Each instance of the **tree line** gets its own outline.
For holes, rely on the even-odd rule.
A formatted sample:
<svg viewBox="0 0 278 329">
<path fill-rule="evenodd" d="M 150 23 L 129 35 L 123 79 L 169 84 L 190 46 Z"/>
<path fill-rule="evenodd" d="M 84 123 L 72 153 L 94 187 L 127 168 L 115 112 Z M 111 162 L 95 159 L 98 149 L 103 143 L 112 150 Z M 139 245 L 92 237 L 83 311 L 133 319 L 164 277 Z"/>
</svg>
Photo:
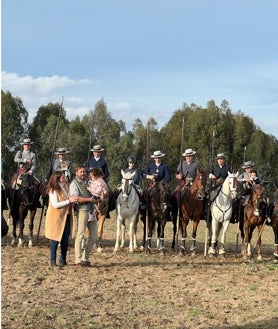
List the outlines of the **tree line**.
<svg viewBox="0 0 278 329">
<path fill-rule="evenodd" d="M 110 173 L 109 183 L 112 187 L 117 185 L 121 179 L 121 169 L 127 168 L 127 156 L 132 155 L 136 156 L 138 169 L 142 170 L 151 159 L 150 155 L 156 150 L 160 150 L 166 154 L 164 160 L 168 165 L 172 174 L 171 188 L 175 187 L 177 183 L 174 175 L 181 156 L 181 150 L 191 148 L 197 151 L 196 159 L 204 170 L 209 170 L 210 163 L 212 135 L 215 134 L 214 159 L 217 153 L 224 152 L 228 163 L 232 166 L 234 172 L 240 170 L 244 159 L 253 161 L 261 179 L 265 181 L 266 189 L 270 196 L 275 189 L 278 179 L 278 141 L 275 136 L 264 133 L 260 128 L 254 124 L 253 119 L 239 111 L 234 113 L 225 99 L 220 106 L 216 105 L 214 100 L 209 101 L 205 108 L 193 104 L 189 105 L 185 103 L 173 112 L 169 121 L 159 130 L 156 119 L 151 116 L 145 124 L 138 117 L 134 122 L 131 130 L 127 130 L 124 120 L 115 121 L 105 103 L 104 99 L 100 99 L 89 113 L 81 117 L 77 116 L 71 121 L 67 119 L 66 111 L 58 102 L 40 106 L 31 124 L 28 124 L 28 113 L 21 99 L 12 95 L 9 91 L 5 92 L 1 91 L 2 110 L 1 115 L 1 137 L 2 177 L 8 182 L 17 169 L 14 159 L 16 151 L 20 149 L 23 138 L 29 137 L 35 142 L 31 149 L 36 152 L 38 163 L 36 173 L 42 180 L 48 171 L 54 143 L 56 147 L 65 147 L 72 152 L 67 155 L 74 165 L 84 163 L 90 155 L 89 149 L 98 143 L 105 149 L 104 156 L 108 162 Z M 182 123 L 184 119 L 183 144 L 181 148 Z M 58 131 L 55 140 L 55 132 L 59 121 Z"/>
</svg>

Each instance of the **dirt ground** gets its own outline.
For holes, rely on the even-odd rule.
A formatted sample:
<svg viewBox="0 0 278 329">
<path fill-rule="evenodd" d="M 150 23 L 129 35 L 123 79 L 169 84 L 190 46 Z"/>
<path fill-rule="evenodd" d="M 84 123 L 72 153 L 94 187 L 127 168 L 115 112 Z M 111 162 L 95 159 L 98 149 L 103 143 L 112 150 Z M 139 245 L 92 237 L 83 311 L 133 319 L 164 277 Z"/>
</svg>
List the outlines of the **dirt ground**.
<svg viewBox="0 0 278 329">
<path fill-rule="evenodd" d="M 263 243 L 263 261 L 257 263 L 256 256 L 250 261 L 244 261 L 241 256 L 235 261 L 236 224 L 230 224 L 227 239 L 227 254 L 225 260 L 204 258 L 205 222 L 200 223 L 197 235 L 197 257 L 192 259 L 189 254 L 182 256 L 171 250 L 172 228 L 169 222 L 166 227 L 166 253 L 164 257 L 158 254 L 154 239 L 152 253 L 147 256 L 143 250 L 129 255 L 127 247 L 115 255 L 113 251 L 115 241 L 116 221 L 113 214 L 111 219 L 106 219 L 104 235 L 104 248 L 101 255 L 94 250 L 91 256 L 92 268 L 79 268 L 74 265 L 74 240 L 70 241 L 68 260 L 68 267 L 49 269 L 49 249 L 48 242 L 44 237 L 44 218 L 37 245 L 37 234 L 40 211 L 39 209 L 34 232 L 35 240 L 33 248 L 24 247 L 20 248 L 11 246 L 11 226 L 6 241 L 6 245 L 1 251 L 2 278 L 2 329 L 9 329 L 44 329 L 55 328 L 59 329 L 114 328 L 187 328 L 206 329 L 211 328 L 278 329 L 277 303 L 278 297 L 278 265 L 273 263 L 273 250 L 274 236 L 270 227 L 265 227 L 262 237 Z M 138 225 L 138 239 L 141 244 L 142 238 L 142 223 Z M 25 230 L 27 236 L 29 220 L 27 218 Z M 252 241 L 256 243 L 258 234 L 256 233 Z M 189 237 L 192 230 L 189 225 Z"/>
</svg>

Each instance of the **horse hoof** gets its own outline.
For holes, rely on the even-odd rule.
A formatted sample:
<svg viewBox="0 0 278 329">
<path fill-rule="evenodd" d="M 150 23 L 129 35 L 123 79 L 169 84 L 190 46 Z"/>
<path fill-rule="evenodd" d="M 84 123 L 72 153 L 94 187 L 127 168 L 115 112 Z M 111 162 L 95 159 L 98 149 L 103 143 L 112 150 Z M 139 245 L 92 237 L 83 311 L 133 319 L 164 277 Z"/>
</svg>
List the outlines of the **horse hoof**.
<svg viewBox="0 0 278 329">
<path fill-rule="evenodd" d="M 11 242 L 11 246 L 15 246 L 16 240 L 14 238 Z"/>
<path fill-rule="evenodd" d="M 197 255 L 194 250 L 191 254 L 191 258 L 196 258 L 197 256 Z"/>
<path fill-rule="evenodd" d="M 102 253 L 102 249 L 103 251 L 102 247 L 98 247 L 97 250 L 98 253 Z"/>
<path fill-rule="evenodd" d="M 258 255 L 257 259 L 258 261 L 262 261 L 262 255 Z"/>
<path fill-rule="evenodd" d="M 19 248 L 23 247 L 23 240 L 21 239 L 19 239 L 18 246 Z"/>
<path fill-rule="evenodd" d="M 28 247 L 31 248 L 33 247 L 33 243 L 32 240 L 29 240 Z"/>
<path fill-rule="evenodd" d="M 274 259 L 273 263 L 276 264 L 278 264 L 278 259 Z"/>
</svg>

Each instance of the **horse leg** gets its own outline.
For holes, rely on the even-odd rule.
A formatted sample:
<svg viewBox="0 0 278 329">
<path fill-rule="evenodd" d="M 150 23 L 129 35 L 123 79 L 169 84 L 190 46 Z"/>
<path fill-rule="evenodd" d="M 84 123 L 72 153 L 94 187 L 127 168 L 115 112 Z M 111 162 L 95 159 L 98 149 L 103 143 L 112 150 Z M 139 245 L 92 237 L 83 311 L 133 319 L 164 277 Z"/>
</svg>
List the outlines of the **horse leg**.
<svg viewBox="0 0 278 329">
<path fill-rule="evenodd" d="M 24 222 L 27 215 L 28 211 L 27 207 L 20 206 L 19 209 L 19 232 L 18 247 L 22 247 L 24 242 L 24 229 L 25 225 Z"/>
<path fill-rule="evenodd" d="M 148 231 L 147 246 L 147 253 L 149 254 L 151 250 L 152 240 L 152 234 L 155 224 L 155 220 L 152 220 L 149 216 L 149 227 Z"/>
<path fill-rule="evenodd" d="M 258 228 L 258 234 L 260 235 L 257 241 L 257 245 L 254 247 L 257 247 L 257 260 L 260 260 L 258 261 L 262 260 L 262 256 L 261 241 L 261 235 L 260 233 L 263 228 L 263 225 L 259 225 Z"/>
<path fill-rule="evenodd" d="M 129 229 L 129 241 L 130 239 L 129 247 L 129 252 L 131 253 L 135 253 L 133 252 L 137 249 L 136 236 L 136 219 L 132 218 L 130 218 Z"/>
<path fill-rule="evenodd" d="M 125 218 L 124 220 L 123 218 L 121 225 L 121 241 L 120 248 L 124 248 L 125 242 L 126 225 L 126 223 Z"/>
<path fill-rule="evenodd" d="M 28 246 L 31 247 L 33 246 L 33 237 L 34 221 L 36 213 L 36 207 L 35 209 L 30 211 L 30 215 L 29 232 L 29 239 Z"/>
<path fill-rule="evenodd" d="M 199 220 L 193 220 L 193 224 L 192 237 L 191 248 L 190 246 L 191 256 L 192 258 L 196 257 L 196 251 L 195 253 L 196 247 L 196 241 L 197 229 L 199 224 Z"/>
<path fill-rule="evenodd" d="M 165 226 L 167 221 L 166 219 L 164 220 L 163 221 L 159 223 L 160 228 L 159 243 L 159 251 L 162 256 L 166 255 L 165 254 L 165 245 L 164 236 Z"/>
<path fill-rule="evenodd" d="M 217 233 L 219 230 L 219 225 L 217 221 L 212 217 L 211 222 L 211 244 L 208 251 L 209 256 L 214 258 L 216 254 L 216 249 Z"/>
<path fill-rule="evenodd" d="M 278 263 L 278 227 L 274 227 L 274 225 L 272 226 L 275 238 L 274 247 L 274 262 L 277 263 Z"/>
<path fill-rule="evenodd" d="M 180 251 L 182 255 L 185 255 L 186 249 L 186 243 L 187 231 L 187 227 L 189 220 L 188 218 L 182 217 L 181 224 L 181 233 L 182 237 L 181 242 L 181 251 Z"/>
<path fill-rule="evenodd" d="M 230 221 L 229 220 L 225 220 L 222 225 L 222 229 L 221 244 L 219 250 L 219 254 L 221 257 L 225 257 L 225 246 L 226 236 Z"/>
<path fill-rule="evenodd" d="M 117 252 L 120 244 L 120 241 L 122 233 L 121 230 L 122 232 L 122 222 L 123 220 L 121 216 L 119 215 L 118 214 L 117 221 L 117 225 L 116 240 L 114 250 L 114 252 Z"/>
<path fill-rule="evenodd" d="M 106 214 L 98 214 L 98 235 L 97 248 L 97 252 L 102 252 L 102 241 L 103 231 L 104 223 L 106 218 Z"/>
<path fill-rule="evenodd" d="M 177 228 L 177 224 L 175 216 L 172 214 L 173 231 L 173 238 L 172 242 L 171 247 L 174 251 L 176 244 L 176 240 Z"/>
<path fill-rule="evenodd" d="M 17 226 L 17 218 L 13 213 L 12 215 L 12 226 L 13 224 L 12 238 L 11 245 L 14 246 L 16 242 L 17 238 L 16 230 Z"/>
<path fill-rule="evenodd" d="M 142 222 L 143 222 L 143 232 L 142 247 L 141 245 L 140 249 L 143 250 L 145 249 L 146 237 L 146 211 L 144 211 L 142 212 L 140 217 Z"/>
</svg>

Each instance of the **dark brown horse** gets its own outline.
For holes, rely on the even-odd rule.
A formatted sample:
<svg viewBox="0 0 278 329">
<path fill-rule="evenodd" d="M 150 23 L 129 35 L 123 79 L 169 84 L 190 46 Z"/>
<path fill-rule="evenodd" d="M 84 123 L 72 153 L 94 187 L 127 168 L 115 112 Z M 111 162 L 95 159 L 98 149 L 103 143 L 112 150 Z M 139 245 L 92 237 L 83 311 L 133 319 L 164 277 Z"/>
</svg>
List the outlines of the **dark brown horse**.
<svg viewBox="0 0 278 329">
<path fill-rule="evenodd" d="M 271 220 L 270 226 L 271 224 L 274 234 L 274 251 L 275 263 L 278 263 L 278 189 L 274 192 L 273 197 L 273 204 L 271 205 L 271 209 L 269 213 L 269 216 Z"/>
<path fill-rule="evenodd" d="M 10 213 L 12 217 L 13 221 L 13 235 L 12 244 L 13 246 L 18 238 L 18 245 L 19 247 L 23 246 L 24 238 L 23 232 L 24 230 L 24 223 L 27 216 L 28 212 L 30 213 L 29 234 L 29 247 L 32 247 L 33 243 L 33 235 L 34 221 L 36 213 L 38 207 L 41 207 L 40 200 L 41 195 L 44 199 L 46 195 L 44 186 L 33 176 L 23 171 L 19 174 L 15 175 L 10 184 L 8 197 L 10 208 Z M 16 230 L 19 223 L 19 234 L 17 237 Z"/>
<path fill-rule="evenodd" d="M 251 194 L 247 203 L 244 207 L 244 218 L 243 229 L 241 226 L 241 236 L 244 237 L 244 246 L 243 255 L 244 259 L 250 258 L 252 257 L 251 242 L 253 232 L 256 227 L 258 228 L 259 235 L 256 246 L 257 250 L 257 255 L 258 253 L 257 259 L 260 260 L 262 259 L 261 240 L 261 235 L 264 224 L 266 213 L 266 205 L 263 199 L 263 194 L 264 190 L 263 187 L 258 184 L 254 184 L 251 191 Z"/>
<path fill-rule="evenodd" d="M 153 185 L 144 191 L 144 196 L 145 202 L 147 206 L 148 216 L 148 232 L 146 232 L 146 213 L 145 211 L 141 218 L 144 224 L 144 240 L 147 233 L 146 252 L 149 253 L 151 252 L 152 242 L 152 237 L 155 226 L 157 223 L 157 237 L 158 241 L 157 243 L 158 249 L 161 255 L 164 255 L 165 253 L 164 232 L 167 221 L 171 221 L 170 211 L 171 195 L 165 186 L 163 181 L 158 182 L 154 181 Z M 145 240 L 143 244 L 145 247 Z"/>
<path fill-rule="evenodd" d="M 182 213 L 181 220 L 181 232 L 182 236 L 181 245 L 181 253 L 185 254 L 186 247 L 187 227 L 191 220 L 193 224 L 192 235 L 192 240 L 190 249 L 191 253 L 191 256 L 195 257 L 197 228 L 201 219 L 204 219 L 203 208 L 204 199 L 206 194 L 205 189 L 207 182 L 207 176 L 205 172 L 197 170 L 197 175 L 193 181 L 191 186 L 184 186 L 181 191 L 181 209 Z"/>
</svg>

